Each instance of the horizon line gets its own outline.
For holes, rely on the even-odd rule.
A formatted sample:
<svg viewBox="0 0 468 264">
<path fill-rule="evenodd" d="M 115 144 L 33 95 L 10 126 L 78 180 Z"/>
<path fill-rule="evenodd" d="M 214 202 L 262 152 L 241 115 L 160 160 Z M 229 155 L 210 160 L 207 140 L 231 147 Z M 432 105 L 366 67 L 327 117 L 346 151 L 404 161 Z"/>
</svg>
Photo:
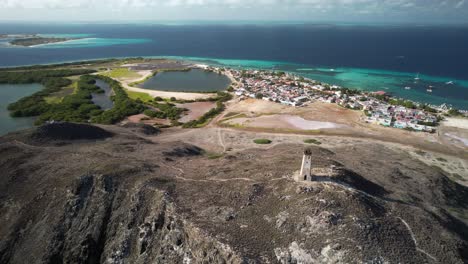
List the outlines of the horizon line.
<svg viewBox="0 0 468 264">
<path fill-rule="evenodd" d="M 387 26 L 396 25 L 402 25 L 423 26 L 427 25 L 434 26 L 441 25 L 439 26 L 449 25 L 468 26 L 468 21 L 461 22 L 455 21 L 405 21 L 347 21 L 325 20 L 245 20 L 241 19 L 237 20 L 198 19 L 161 20 L 146 19 L 114 20 L 69 20 L 67 21 L 58 19 L 44 20 L 24 20 L 20 19 L 16 20 L 6 19 L 7 20 L 0 19 L 0 23 L 25 23 L 23 24 L 36 23 L 47 24 L 51 23 L 62 22 L 66 24 L 143 24 L 147 23 L 159 25 L 203 25 L 210 24 L 214 25 L 219 24 L 219 25 L 240 24 L 281 24 L 285 25 L 290 24 L 309 25 L 353 25 L 368 26 L 389 25 Z"/>
</svg>

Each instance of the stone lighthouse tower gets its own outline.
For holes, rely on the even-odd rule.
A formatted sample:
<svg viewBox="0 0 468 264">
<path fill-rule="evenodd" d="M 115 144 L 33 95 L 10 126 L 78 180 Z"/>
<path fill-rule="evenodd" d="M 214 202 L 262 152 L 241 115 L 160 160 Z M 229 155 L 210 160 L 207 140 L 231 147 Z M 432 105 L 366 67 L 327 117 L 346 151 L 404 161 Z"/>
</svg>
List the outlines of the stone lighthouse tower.
<svg viewBox="0 0 468 264">
<path fill-rule="evenodd" d="M 299 177 L 299 180 L 310 181 L 312 180 L 312 151 L 310 148 L 306 148 L 304 151 L 304 152 L 301 169 Z"/>
</svg>

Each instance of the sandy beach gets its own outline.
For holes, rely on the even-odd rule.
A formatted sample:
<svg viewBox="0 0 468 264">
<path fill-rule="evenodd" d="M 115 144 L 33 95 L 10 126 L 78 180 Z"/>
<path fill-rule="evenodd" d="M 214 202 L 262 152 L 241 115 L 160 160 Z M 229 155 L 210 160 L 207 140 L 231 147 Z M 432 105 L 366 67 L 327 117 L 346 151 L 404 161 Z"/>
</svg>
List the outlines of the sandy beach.
<svg viewBox="0 0 468 264">
<path fill-rule="evenodd" d="M 446 120 L 442 122 L 442 123 L 444 126 L 462 128 L 463 129 L 468 129 L 468 119 L 458 118 L 447 118 Z"/>
</svg>

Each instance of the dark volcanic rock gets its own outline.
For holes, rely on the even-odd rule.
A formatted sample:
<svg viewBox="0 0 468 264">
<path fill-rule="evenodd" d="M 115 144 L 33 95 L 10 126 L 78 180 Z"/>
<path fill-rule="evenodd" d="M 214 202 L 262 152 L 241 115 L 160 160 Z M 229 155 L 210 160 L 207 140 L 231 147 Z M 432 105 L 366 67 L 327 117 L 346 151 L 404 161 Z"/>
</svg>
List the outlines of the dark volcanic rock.
<svg viewBox="0 0 468 264">
<path fill-rule="evenodd" d="M 127 123 L 123 125 L 123 127 L 128 128 L 132 131 L 138 133 L 145 135 L 157 135 L 161 132 L 160 129 L 150 125 L 145 124 L 131 123 Z"/>
<path fill-rule="evenodd" d="M 46 141 L 50 141 L 75 140 L 96 140 L 108 138 L 112 136 L 113 134 L 101 128 L 92 125 L 63 122 L 56 122 L 54 123 L 46 124 L 39 127 L 31 134 L 31 139 L 39 142 Z"/>
<path fill-rule="evenodd" d="M 201 155 L 203 150 L 202 149 L 195 146 L 191 146 L 187 145 L 188 146 L 174 148 L 174 149 L 170 151 L 164 152 L 165 155 L 172 157 L 179 157 L 194 156 Z"/>
<path fill-rule="evenodd" d="M 54 147 L 27 144 L 12 134 L 0 143 L 0 263 L 464 263 L 467 259 L 466 224 L 453 216 L 453 210 L 465 214 L 467 187 L 455 185 L 443 176 L 422 164 L 415 170 L 409 167 L 403 171 L 412 179 L 397 186 L 389 177 L 378 178 L 375 172 L 380 169 L 393 173 L 392 167 L 385 164 L 377 166 L 369 165 L 372 173 L 360 172 L 358 167 L 346 166 L 346 158 L 339 158 L 336 152 L 324 152 L 314 157 L 313 164 L 325 168 L 335 165 L 336 174 L 321 181 L 311 182 L 295 182 L 290 176 L 299 168 L 302 154 L 298 146 L 284 144 L 267 149 L 251 149 L 237 151 L 235 159 L 208 159 L 199 147 L 156 137 L 142 141 L 143 136 L 128 133 L 128 128 L 108 127 L 113 136 L 106 140 L 81 141 L 65 140 L 63 135 L 51 137 L 69 143 Z M 408 199 L 407 193 L 414 188 L 426 189 L 436 194 L 412 192 L 417 199 Z M 452 190 L 457 192 L 454 202 L 449 201 Z M 419 180 L 430 178 L 432 185 Z M 369 162 L 382 158 L 369 156 Z M 66 131 L 59 126 L 50 130 Z M 410 160 L 407 166 L 416 166 Z"/>
</svg>

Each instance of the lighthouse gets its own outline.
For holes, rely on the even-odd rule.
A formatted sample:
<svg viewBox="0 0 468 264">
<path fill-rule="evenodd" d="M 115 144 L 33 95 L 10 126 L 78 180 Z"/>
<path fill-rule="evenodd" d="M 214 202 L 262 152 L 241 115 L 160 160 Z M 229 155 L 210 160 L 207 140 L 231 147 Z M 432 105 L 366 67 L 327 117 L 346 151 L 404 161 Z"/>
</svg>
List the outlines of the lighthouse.
<svg viewBox="0 0 468 264">
<path fill-rule="evenodd" d="M 301 169 L 299 177 L 300 180 L 309 181 L 313 180 L 312 179 L 312 150 L 309 148 L 308 148 L 304 150 L 304 151 Z"/>
</svg>

